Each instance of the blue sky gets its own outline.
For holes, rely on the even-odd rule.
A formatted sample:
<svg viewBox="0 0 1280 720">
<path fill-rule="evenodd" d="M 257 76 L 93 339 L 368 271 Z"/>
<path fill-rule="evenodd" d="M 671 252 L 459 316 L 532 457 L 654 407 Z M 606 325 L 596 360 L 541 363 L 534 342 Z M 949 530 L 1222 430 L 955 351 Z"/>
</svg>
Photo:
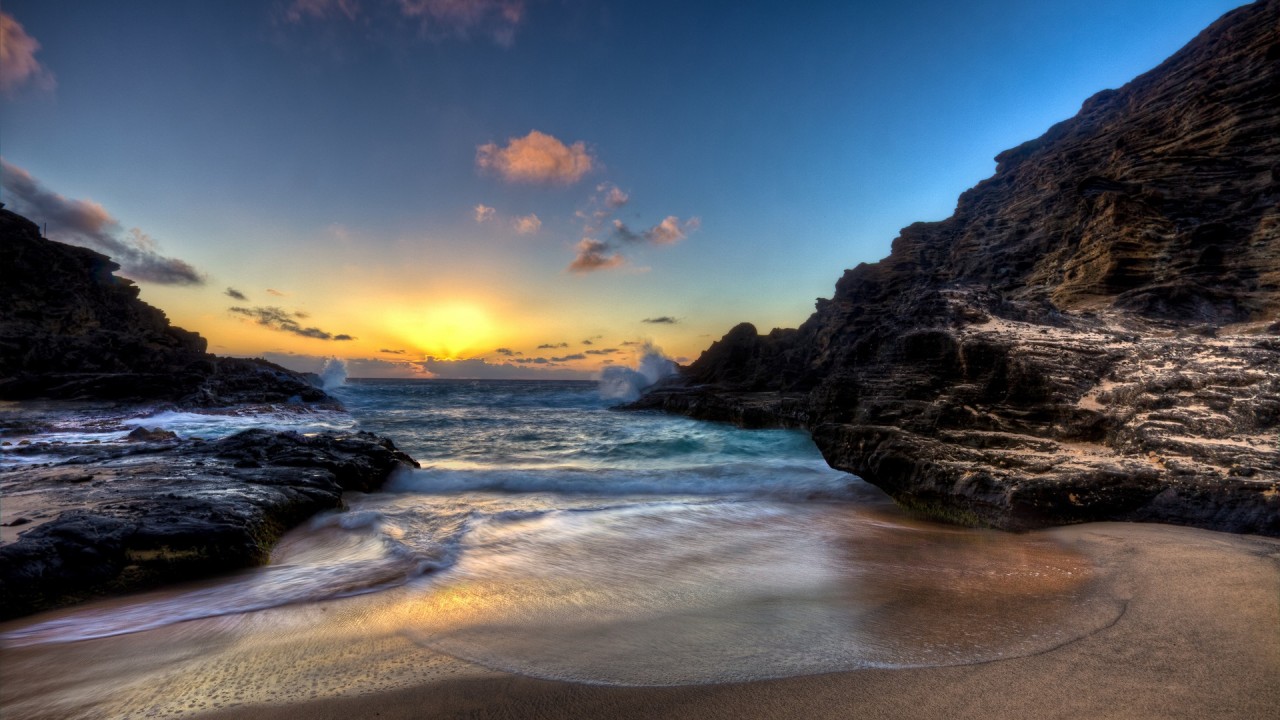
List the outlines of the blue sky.
<svg viewBox="0 0 1280 720">
<path fill-rule="evenodd" d="M 95 227 L 126 236 L 136 226 L 156 253 L 194 267 L 200 282 L 143 282 L 144 298 L 210 339 L 215 352 L 370 358 L 369 370 L 449 373 L 441 358 L 503 365 L 518 356 L 580 375 L 650 339 L 674 356 L 691 357 L 741 319 L 767 328 L 798 325 L 846 267 L 883 257 L 901 226 L 949 216 L 959 193 L 993 173 L 993 157 L 1074 114 L 1085 98 L 1152 68 L 1237 2 L 1196 1 L 715 3 L 500 0 L 283 0 L 279 2 L 78 2 L 6 0 L 6 30 L 38 43 L 31 74 L 6 80 L 0 137 L 7 173 L 25 172 L 49 202 L 92 202 L 115 223 Z M 232 308 L 278 308 L 330 337 L 304 333 Z M 560 358 L 592 346 L 620 352 L 555 362 L 539 345 L 563 343 Z M 83 228 L 58 226 L 50 236 L 94 244 Z M 517 169 L 528 160 L 577 162 L 572 171 L 538 164 L 524 177 Z M 569 268 L 590 250 L 596 269 Z M 17 199 L 7 179 L 5 203 Z"/>
</svg>

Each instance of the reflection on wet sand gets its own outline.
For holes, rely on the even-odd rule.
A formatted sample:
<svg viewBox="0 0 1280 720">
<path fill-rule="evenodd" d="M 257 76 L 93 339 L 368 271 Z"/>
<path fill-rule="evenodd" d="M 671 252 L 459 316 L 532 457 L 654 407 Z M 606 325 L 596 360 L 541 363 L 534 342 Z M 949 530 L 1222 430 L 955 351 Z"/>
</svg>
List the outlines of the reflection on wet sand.
<svg viewBox="0 0 1280 720">
<path fill-rule="evenodd" d="M 284 703 L 378 692 L 491 669 L 580 682 L 631 685 L 671 685 L 757 679 L 869 667 L 954 665 L 1036 653 L 1113 623 L 1123 607 L 1106 593 L 1107 582 L 1085 557 L 1039 535 L 1022 536 L 949 528 L 911 520 L 888 508 L 746 502 L 691 505 L 658 502 L 599 511 L 554 513 L 473 528 L 456 567 L 406 586 L 351 598 L 185 622 L 146 631 L 86 641 L 19 645 L 22 629 L 55 618 L 72 623 L 87 613 L 144 613 L 148 603 L 161 605 L 180 591 L 114 601 L 7 625 L 0 699 L 7 717 L 170 717 L 243 704 Z"/>
</svg>

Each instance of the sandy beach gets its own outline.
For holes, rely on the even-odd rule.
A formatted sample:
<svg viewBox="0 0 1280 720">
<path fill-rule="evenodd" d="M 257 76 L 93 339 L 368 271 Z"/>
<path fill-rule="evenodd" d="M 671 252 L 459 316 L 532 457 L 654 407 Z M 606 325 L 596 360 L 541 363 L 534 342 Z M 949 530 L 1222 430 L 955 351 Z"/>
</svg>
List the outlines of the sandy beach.
<svg viewBox="0 0 1280 720">
<path fill-rule="evenodd" d="M 433 717 L 504 718 L 850 718 L 1274 718 L 1280 709 L 1280 541 L 1157 525 L 1093 524 L 1044 532 L 1082 550 L 1113 573 L 1112 581 L 1127 603 L 1124 613 L 1113 625 L 1049 651 L 1030 656 L 966 666 L 899 670 L 868 670 L 739 684 L 652 688 L 627 688 L 551 682 L 510 675 L 448 679 L 385 693 L 302 704 L 245 707 L 200 717 L 219 718 L 410 718 Z"/>
<path fill-rule="evenodd" d="M 438 613 L 441 606 L 403 604 L 397 612 L 370 611 L 370 601 L 358 598 L 266 613 L 225 633 L 209 633 L 229 618 L 214 618 L 96 640 L 5 648 L 2 689 L 6 718 L 101 717 L 306 718 L 602 718 L 679 717 L 702 718 L 1027 718 L 1273 718 L 1280 705 L 1280 541 L 1169 526 L 1109 523 L 1055 529 L 1031 534 L 1090 561 L 1100 592 L 1120 602 L 1118 615 L 1085 635 L 1037 652 L 997 660 L 943 667 L 868 669 L 747 682 L 640 687 L 555 681 L 495 670 L 441 653 L 404 630 L 415 613 Z M 930 608 L 941 626 L 951 621 L 945 608 Z"/>
</svg>

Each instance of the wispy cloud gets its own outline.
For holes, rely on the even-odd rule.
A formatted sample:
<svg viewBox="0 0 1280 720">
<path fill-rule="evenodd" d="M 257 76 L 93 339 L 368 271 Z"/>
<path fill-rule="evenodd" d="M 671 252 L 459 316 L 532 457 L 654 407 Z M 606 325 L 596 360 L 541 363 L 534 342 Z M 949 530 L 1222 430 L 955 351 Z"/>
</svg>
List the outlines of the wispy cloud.
<svg viewBox="0 0 1280 720">
<path fill-rule="evenodd" d="M 658 316 L 660 317 L 646 318 L 640 322 L 651 324 L 676 324 L 680 321 L 678 319 L 670 316 Z"/>
<path fill-rule="evenodd" d="M 481 203 L 476 205 L 474 208 L 474 215 L 476 223 L 483 223 L 493 219 L 496 215 L 496 209 Z"/>
<path fill-rule="evenodd" d="M 93 201 L 68 198 L 48 189 L 24 169 L 0 159 L 0 183 L 7 195 L 5 200 L 13 210 L 39 223 L 47 223 L 49 234 L 53 239 L 94 249 L 110 256 L 121 268 L 121 274 L 135 280 L 172 285 L 199 285 L 204 283 L 203 275 L 185 261 L 161 255 L 156 241 L 137 227 L 125 232 L 117 220 L 101 205 Z"/>
<path fill-rule="evenodd" d="M 539 345 L 537 349 L 551 349 L 568 348 L 568 342 L 560 342 L 558 343 L 547 343 Z"/>
<path fill-rule="evenodd" d="M 586 358 L 584 354 L 580 353 L 576 353 L 558 357 L 552 357 L 550 361 L 558 363 L 581 360 L 585 360 Z"/>
<path fill-rule="evenodd" d="M 480 169 L 495 172 L 507 182 L 558 184 L 568 185 L 577 182 L 594 167 L 596 160 L 582 141 L 567 145 L 553 136 L 532 129 L 525 137 L 509 138 L 506 146 L 489 143 L 477 146 L 476 163 Z"/>
<path fill-rule="evenodd" d="M 686 238 L 688 234 L 700 227 L 700 221 L 697 217 L 681 222 L 676 216 L 668 216 L 659 224 L 640 232 L 633 231 L 622 221 L 615 219 L 610 240 L 601 240 L 585 236 L 576 247 L 577 254 L 568 268 L 571 272 L 582 273 L 620 267 L 626 264 L 626 258 L 620 251 L 621 246 L 632 244 L 670 245 Z"/>
<path fill-rule="evenodd" d="M 259 325 L 275 330 L 315 339 L 330 341 L 348 341 L 356 339 L 348 334 L 334 334 L 315 327 L 304 327 L 297 321 L 308 317 L 306 313 L 296 311 L 290 312 L 276 306 L 265 306 L 247 307 L 233 306 L 228 309 L 229 312 L 249 318 Z"/>
<path fill-rule="evenodd" d="M 275 289 L 271 288 L 267 288 L 266 291 L 270 295 L 278 297 L 288 297 L 289 293 Z"/>
<path fill-rule="evenodd" d="M 7 13 L 0 11 L 0 92 L 11 94 L 28 84 L 47 90 L 52 90 L 56 83 L 54 75 L 36 59 L 35 55 L 42 45 L 27 33 L 23 26 Z"/>
<path fill-rule="evenodd" d="M 627 204 L 629 200 L 629 194 L 623 191 L 615 185 L 611 183 L 603 183 L 597 186 L 597 192 L 603 193 L 603 202 L 605 206 L 611 209 L 617 209 Z"/>
<path fill-rule="evenodd" d="M 700 228 L 700 218 L 694 217 L 682 222 L 675 216 L 668 216 L 658 224 L 645 230 L 638 232 L 632 230 L 620 220 L 613 220 L 614 237 L 623 242 L 647 242 L 660 245 L 674 244 L 687 238 L 688 234 Z"/>
<path fill-rule="evenodd" d="M 586 350 L 584 354 L 591 355 L 606 355 L 615 354 L 621 351 L 615 348 L 606 348 L 604 349 L 598 349 Z"/>
<path fill-rule="evenodd" d="M 542 223 L 536 214 L 529 215 L 515 218 L 513 222 L 515 231 L 519 234 L 523 235 L 534 234 L 540 230 Z"/>
<path fill-rule="evenodd" d="M 575 255 L 567 270 L 578 274 L 623 267 L 628 261 L 623 248 L 638 245 L 671 245 L 683 240 L 700 227 L 700 219 L 694 216 L 682 222 L 678 216 L 668 216 L 656 225 L 641 231 L 634 230 L 617 217 L 607 222 L 619 209 L 630 202 L 630 195 L 610 182 L 602 182 L 596 186 L 595 191 L 583 207 L 576 212 L 576 216 L 583 221 L 582 238 L 575 247 Z"/>
<path fill-rule="evenodd" d="M 486 36 L 505 48 L 513 44 L 516 31 L 525 19 L 524 0 L 290 0 L 280 15 L 287 24 L 333 21 L 368 23 L 375 22 L 412 23 L 423 37 L 435 40 L 451 37 L 466 39 L 474 35 Z"/>
<path fill-rule="evenodd" d="M 227 287 L 224 293 L 227 296 L 240 301 L 247 301 L 248 297 L 243 293 L 231 287 Z"/>
<path fill-rule="evenodd" d="M 297 23 L 307 20 L 323 20 L 333 18 L 343 17 L 349 20 L 355 20 L 362 8 L 357 0 L 293 0 L 285 10 L 284 17 L 288 22 Z"/>
<path fill-rule="evenodd" d="M 378 351 L 382 353 L 397 355 L 402 355 L 407 354 L 407 351 L 402 349 L 391 349 L 383 348 Z"/>
</svg>

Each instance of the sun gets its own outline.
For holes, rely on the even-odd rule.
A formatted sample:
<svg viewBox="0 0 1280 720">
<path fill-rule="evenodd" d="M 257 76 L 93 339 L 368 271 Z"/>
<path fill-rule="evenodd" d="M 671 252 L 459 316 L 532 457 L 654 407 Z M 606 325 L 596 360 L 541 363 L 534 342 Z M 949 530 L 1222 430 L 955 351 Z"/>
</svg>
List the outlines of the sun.
<svg viewBox="0 0 1280 720">
<path fill-rule="evenodd" d="M 458 359 L 470 350 L 491 343 L 494 335 L 494 327 L 489 315 L 484 309 L 476 305 L 467 303 L 451 302 L 433 305 L 419 312 L 401 314 L 393 320 L 397 333 L 403 336 L 407 342 L 425 354 L 444 359 Z"/>
</svg>

